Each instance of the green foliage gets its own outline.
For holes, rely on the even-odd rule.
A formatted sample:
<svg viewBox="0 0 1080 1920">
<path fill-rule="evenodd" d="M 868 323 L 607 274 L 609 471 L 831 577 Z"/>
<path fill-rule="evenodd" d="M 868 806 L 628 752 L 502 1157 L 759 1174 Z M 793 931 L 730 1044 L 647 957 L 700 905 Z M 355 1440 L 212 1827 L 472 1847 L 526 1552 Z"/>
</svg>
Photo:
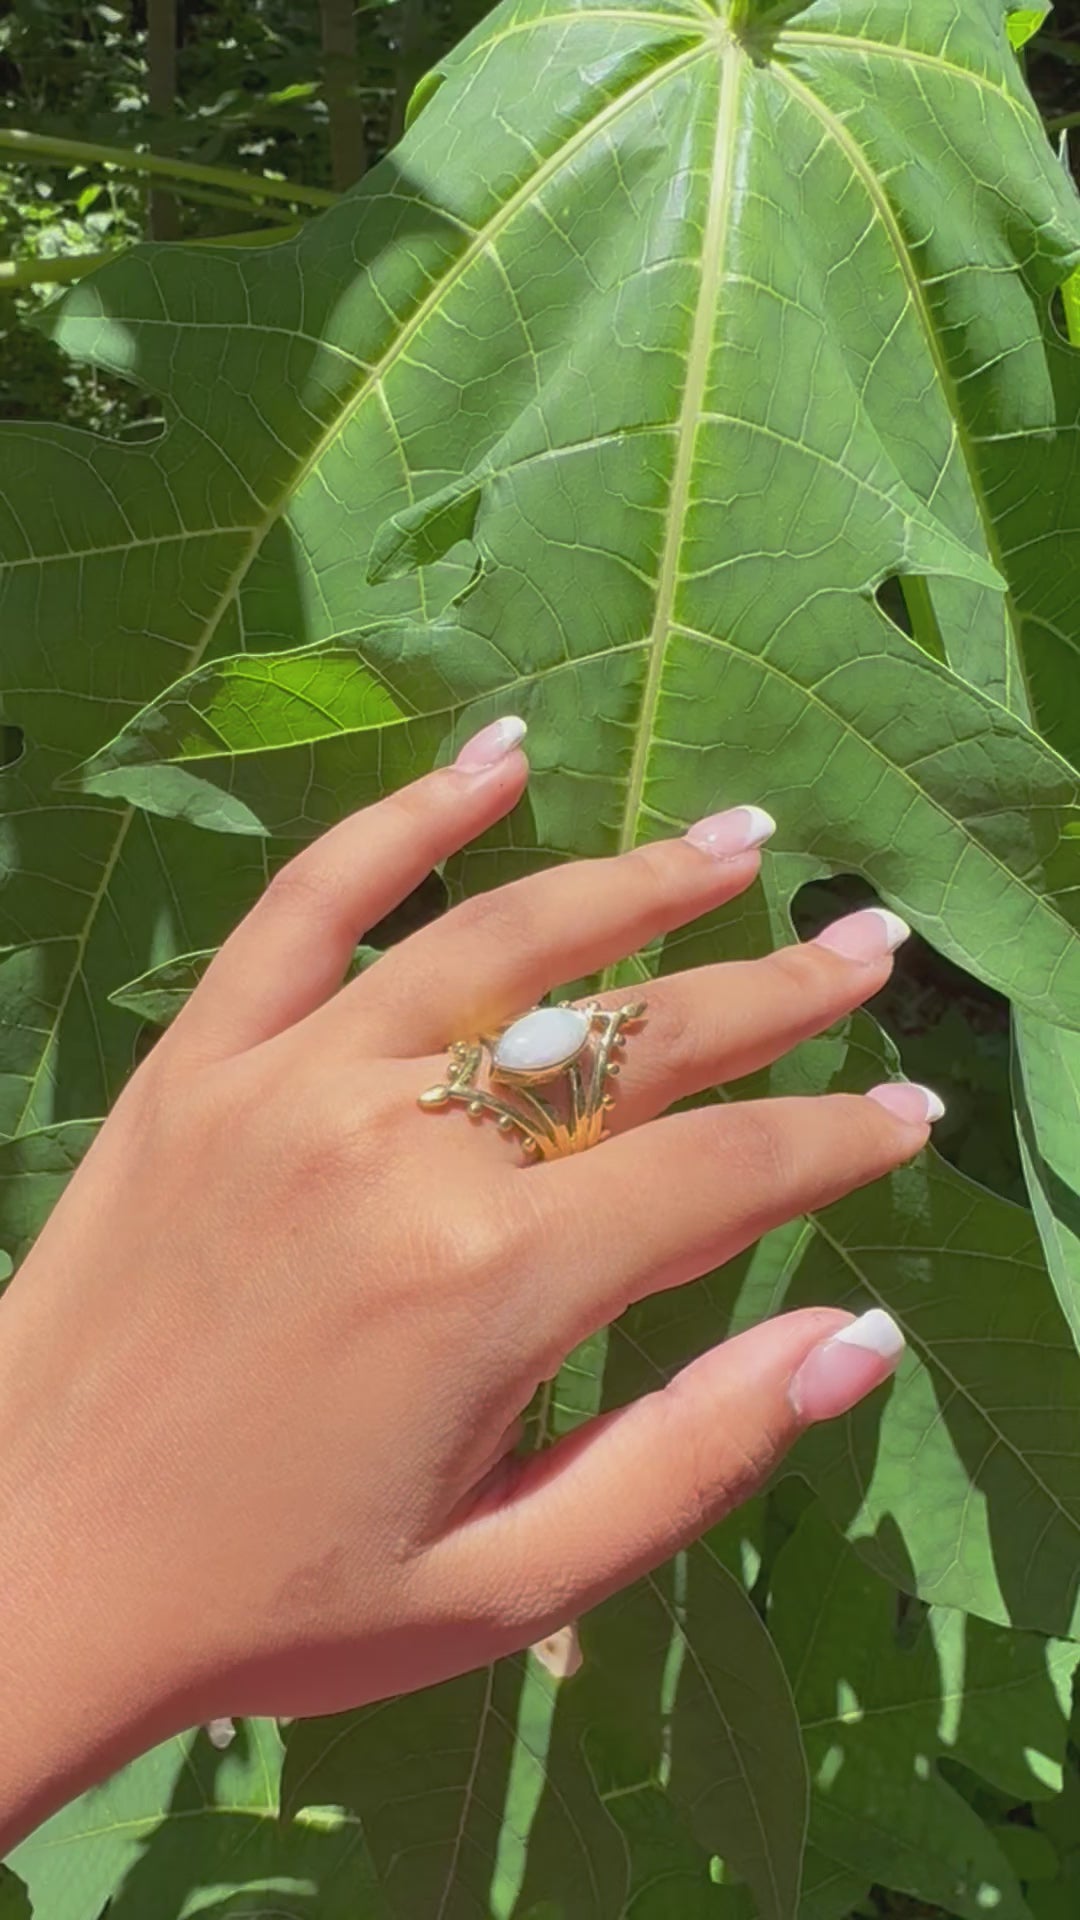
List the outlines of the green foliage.
<svg viewBox="0 0 1080 1920">
<path fill-rule="evenodd" d="M 785 1230 L 700 1285 L 638 1305 L 561 1374 L 537 1437 L 657 1384 L 708 1343 L 787 1304 L 887 1305 L 910 1343 L 893 1392 L 803 1440 L 770 1499 L 583 1624 L 584 1670 L 558 1683 L 531 1656 L 418 1697 L 287 1730 L 251 1725 L 224 1758 L 193 1735 L 58 1817 L 15 1858 L 43 1920 L 203 1911 L 528 1920 L 842 1919 L 877 1885 L 965 1917 L 1062 1920 L 1080 1880 L 1055 1809 L 1076 1806 L 1068 1697 L 1080 1639 L 1080 783 L 1073 663 L 1080 640 L 1080 365 L 1056 322 L 1058 291 L 1080 264 L 1080 210 L 1022 79 L 1019 17 L 989 0 L 827 0 L 724 20 L 695 0 L 634 6 L 507 0 L 420 89 L 406 138 L 342 203 L 271 246 L 142 245 L 88 278 L 47 315 L 54 345 L 96 380 L 137 382 L 164 425 L 127 443 L 58 426 L 7 428 L 0 473 L 5 715 L 24 747 L 6 774 L 0 1235 L 18 1257 L 129 1071 L 144 1023 L 171 1019 L 224 935 L 295 842 L 452 752 L 469 731 L 508 709 L 527 715 L 534 775 L 519 814 L 451 867 L 454 891 L 676 830 L 720 804 L 765 800 L 781 826 L 757 891 L 636 963 L 637 974 L 764 950 L 793 936 L 792 905 L 807 883 L 853 873 L 911 920 L 931 948 L 1013 1003 L 1020 1147 L 1033 1213 L 934 1157 Z M 897 1067 L 878 1027 L 860 1015 L 744 1091 L 865 1087 Z M 301 59 L 271 76 L 293 140 L 315 100 Z M 384 127 L 403 116 L 406 29 Z"/>
</svg>

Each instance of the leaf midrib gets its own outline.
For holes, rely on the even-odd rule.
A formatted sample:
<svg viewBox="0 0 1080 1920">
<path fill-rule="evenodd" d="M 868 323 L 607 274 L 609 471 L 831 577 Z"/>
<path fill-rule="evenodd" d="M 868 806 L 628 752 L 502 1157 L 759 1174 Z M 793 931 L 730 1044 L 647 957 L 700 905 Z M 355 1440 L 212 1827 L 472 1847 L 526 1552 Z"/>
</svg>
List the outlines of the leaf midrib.
<svg viewBox="0 0 1080 1920">
<path fill-rule="evenodd" d="M 732 37 L 721 42 L 721 71 L 706 218 L 702 238 L 702 270 L 687 356 L 687 368 L 677 428 L 675 457 L 656 592 L 653 623 L 648 639 L 649 659 L 619 838 L 619 852 L 628 851 L 635 843 L 680 570 L 695 453 L 714 342 L 716 309 L 723 278 L 732 198 L 731 177 L 738 123 L 738 104 L 744 58 Z"/>
<path fill-rule="evenodd" d="M 694 1638 L 679 1618 L 654 1575 L 648 1575 L 647 1580 L 661 1608 L 668 1616 L 673 1631 L 680 1636 L 687 1653 L 696 1668 L 700 1683 L 710 1699 L 717 1718 L 725 1729 L 746 1797 L 752 1810 L 760 1842 L 760 1855 L 771 1885 L 776 1913 L 781 1914 L 788 1910 L 781 1892 L 768 1833 L 756 1792 L 743 1759 L 742 1746 L 728 1714 L 724 1709 L 705 1664 L 698 1653 Z M 714 1567 L 752 1613 L 751 1603 L 726 1565 L 706 1547 Z M 809 1776 L 805 1772 L 806 1800 L 801 1840 L 798 1878 L 801 1883 L 802 1858 L 805 1851 L 809 1816 Z M 798 1724 L 798 1709 L 793 1689 L 777 1652 L 777 1671 L 788 1692 L 793 1718 Z"/>
</svg>

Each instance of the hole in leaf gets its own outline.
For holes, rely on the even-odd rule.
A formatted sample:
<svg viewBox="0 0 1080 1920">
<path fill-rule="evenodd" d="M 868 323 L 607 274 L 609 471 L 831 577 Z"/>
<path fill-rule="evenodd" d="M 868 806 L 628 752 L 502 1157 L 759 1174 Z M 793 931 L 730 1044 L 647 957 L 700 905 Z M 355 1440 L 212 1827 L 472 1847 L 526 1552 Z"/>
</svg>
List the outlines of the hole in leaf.
<svg viewBox="0 0 1080 1920">
<path fill-rule="evenodd" d="M 866 1006 L 897 1048 L 907 1077 L 935 1088 L 946 1103 L 946 1116 L 934 1127 L 934 1146 L 958 1171 L 1016 1202 L 1026 1205 L 1026 1192 L 1015 1135 L 1010 1085 L 1010 1010 L 1006 999 L 914 935 L 898 950 L 891 980 Z M 807 884 L 797 895 L 791 911 L 800 939 L 810 938 L 831 921 L 860 908 L 880 903 L 863 877 L 849 874 Z"/>
<path fill-rule="evenodd" d="M 23 730 L 15 725 L 5 723 L 0 725 L 0 769 L 10 770 L 21 760 L 25 751 L 25 736 Z"/>
<path fill-rule="evenodd" d="M 383 951 L 436 919 L 445 912 L 449 904 L 449 893 L 440 875 L 432 873 L 397 907 L 365 935 L 365 944 Z"/>
<path fill-rule="evenodd" d="M 890 576 L 878 586 L 875 596 L 878 606 L 894 626 L 933 658 L 943 662 L 947 658 L 928 582 L 922 575 Z"/>
<path fill-rule="evenodd" d="M 1050 302 L 1050 317 L 1054 330 L 1061 341 L 1075 349 L 1080 347 L 1080 268 L 1065 283 L 1054 290 Z"/>
<path fill-rule="evenodd" d="M 914 638 L 913 627 L 899 576 L 893 575 L 881 582 L 875 593 L 875 599 L 879 607 L 889 620 L 909 638 Z"/>
<path fill-rule="evenodd" d="M 165 1029 L 151 1021 L 145 1021 L 139 1025 L 132 1042 L 131 1055 L 131 1071 L 137 1069 L 148 1056 Z"/>
</svg>

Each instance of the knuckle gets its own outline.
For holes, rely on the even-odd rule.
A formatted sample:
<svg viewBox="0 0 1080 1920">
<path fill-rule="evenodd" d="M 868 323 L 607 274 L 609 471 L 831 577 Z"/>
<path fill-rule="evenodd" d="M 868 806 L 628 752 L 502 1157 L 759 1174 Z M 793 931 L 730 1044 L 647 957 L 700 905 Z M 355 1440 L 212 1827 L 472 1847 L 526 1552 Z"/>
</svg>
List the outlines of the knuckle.
<svg viewBox="0 0 1080 1920">
<path fill-rule="evenodd" d="M 822 950 L 814 948 L 812 943 L 798 944 L 792 943 L 777 948 L 768 955 L 765 965 L 778 981 L 802 995 L 810 984 L 816 981 L 823 973 L 819 963 L 825 956 Z"/>
<path fill-rule="evenodd" d="M 446 804 L 449 770 L 444 768 L 435 771 L 399 789 L 380 803 L 392 823 L 404 829 L 408 838 L 422 837 L 425 843 L 438 841 L 437 828 Z"/>
<path fill-rule="evenodd" d="M 775 1464 L 775 1450 L 769 1432 L 759 1429 L 746 1436 L 725 1431 L 719 1440 L 713 1427 L 702 1422 L 690 1381 L 679 1375 L 657 1397 L 657 1410 L 663 1426 L 661 1444 L 670 1447 L 672 1457 L 679 1459 L 679 1526 L 684 1538 L 699 1534 L 750 1498 L 760 1487 Z"/>
<path fill-rule="evenodd" d="M 439 1266 L 468 1292 L 505 1294 L 509 1284 L 519 1278 L 523 1235 L 505 1209 L 487 1204 L 464 1207 L 440 1217 L 432 1229 Z"/>
<path fill-rule="evenodd" d="M 811 941 L 789 944 L 777 949 L 767 958 L 766 965 L 780 986 L 798 997 L 804 1006 L 808 1002 L 820 1006 L 846 1006 L 855 996 L 851 963 Z M 868 992 L 874 982 L 868 979 L 864 990 Z"/>
<path fill-rule="evenodd" d="M 625 857 L 631 869 L 636 898 L 644 908 L 646 915 L 667 909 L 683 890 L 678 884 L 673 869 L 671 842 L 662 840 L 648 843 L 638 847 Z"/>
<path fill-rule="evenodd" d="M 751 1186 L 770 1193 L 798 1190 L 801 1186 L 801 1172 L 791 1131 L 768 1103 L 748 1102 L 732 1110 L 732 1136 L 729 1164 L 734 1160 L 739 1175 L 744 1175 Z"/>
<path fill-rule="evenodd" d="M 684 992 L 673 985 L 658 984 L 647 988 L 647 1022 L 644 1031 L 648 1041 L 648 1053 L 662 1060 L 665 1074 L 680 1067 L 688 1057 L 697 1057 L 700 1050 L 700 1016 L 694 1004 L 692 991 Z M 604 1004 L 618 1005 L 623 1003 L 627 996 L 623 993 Z M 635 1067 L 640 1071 L 640 1063 L 635 1059 Z"/>
<path fill-rule="evenodd" d="M 527 888 L 519 883 L 469 897 L 453 909 L 450 917 L 453 932 L 470 940 L 481 938 L 498 946 L 500 950 L 532 947 L 534 943 L 535 915 L 529 903 Z"/>
<path fill-rule="evenodd" d="M 294 913 L 309 920 L 313 914 L 329 919 L 341 917 L 348 895 L 346 877 L 340 869 L 332 865 L 314 849 L 294 858 L 274 875 L 264 895 L 264 903 L 271 912 Z"/>
</svg>

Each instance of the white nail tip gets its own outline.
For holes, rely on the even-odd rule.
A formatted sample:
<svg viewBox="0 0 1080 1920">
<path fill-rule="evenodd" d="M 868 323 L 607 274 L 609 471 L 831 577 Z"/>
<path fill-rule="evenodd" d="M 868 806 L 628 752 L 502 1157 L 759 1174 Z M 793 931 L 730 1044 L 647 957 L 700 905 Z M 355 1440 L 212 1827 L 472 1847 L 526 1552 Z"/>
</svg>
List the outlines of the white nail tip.
<svg viewBox="0 0 1080 1920">
<path fill-rule="evenodd" d="M 835 1344 L 845 1343 L 873 1352 L 888 1361 L 898 1359 L 906 1345 L 904 1335 L 895 1320 L 883 1309 L 873 1307 L 832 1337 Z"/>
<path fill-rule="evenodd" d="M 776 832 L 777 822 L 765 809 L 752 805 L 745 805 L 739 809 L 747 818 L 749 824 L 747 838 L 747 847 L 755 847 L 765 842 Z"/>
<path fill-rule="evenodd" d="M 926 1087 L 920 1087 L 919 1091 L 923 1094 L 926 1102 L 926 1117 L 929 1122 L 935 1122 L 943 1117 L 946 1110 L 944 1101 L 931 1089 Z"/>
<path fill-rule="evenodd" d="M 885 931 L 888 951 L 893 952 L 910 937 L 911 929 L 902 917 L 888 909 L 879 907 L 874 907 L 867 910 L 877 916 L 883 924 Z"/>
</svg>

